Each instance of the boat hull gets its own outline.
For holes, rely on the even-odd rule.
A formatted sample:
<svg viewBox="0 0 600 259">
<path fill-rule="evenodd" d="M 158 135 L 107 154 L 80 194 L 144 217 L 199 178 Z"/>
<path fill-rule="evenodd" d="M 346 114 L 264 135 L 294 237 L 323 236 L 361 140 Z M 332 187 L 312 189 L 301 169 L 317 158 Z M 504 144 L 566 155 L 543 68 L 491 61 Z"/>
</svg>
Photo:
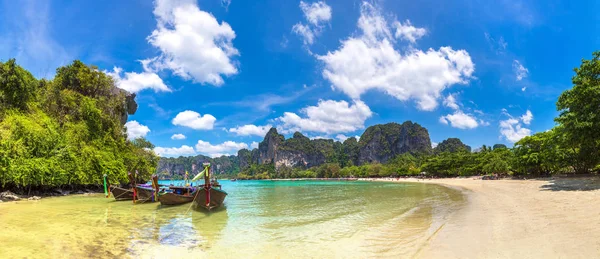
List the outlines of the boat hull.
<svg viewBox="0 0 600 259">
<path fill-rule="evenodd" d="M 203 189 L 199 189 L 196 196 L 197 196 L 194 201 L 196 204 L 198 206 L 205 209 L 210 210 L 220 207 L 223 203 L 227 194 L 227 193 L 219 189 L 211 188 L 210 191 L 210 203 L 206 205 L 206 198 L 207 192 Z"/>
<path fill-rule="evenodd" d="M 181 195 L 173 193 L 165 193 L 159 195 L 158 199 L 162 206 L 163 205 L 178 205 L 188 203 L 193 201 L 195 193 L 193 193 L 190 195 Z"/>
<path fill-rule="evenodd" d="M 117 201 L 133 200 L 133 191 L 132 193 L 131 189 L 127 189 L 119 187 L 111 187 L 111 193 L 115 199 Z"/>
<path fill-rule="evenodd" d="M 151 188 L 137 186 L 136 188 L 137 194 L 137 200 L 136 202 L 144 203 L 149 202 L 153 202 L 157 201 L 154 198 L 154 190 L 150 189 Z"/>
</svg>

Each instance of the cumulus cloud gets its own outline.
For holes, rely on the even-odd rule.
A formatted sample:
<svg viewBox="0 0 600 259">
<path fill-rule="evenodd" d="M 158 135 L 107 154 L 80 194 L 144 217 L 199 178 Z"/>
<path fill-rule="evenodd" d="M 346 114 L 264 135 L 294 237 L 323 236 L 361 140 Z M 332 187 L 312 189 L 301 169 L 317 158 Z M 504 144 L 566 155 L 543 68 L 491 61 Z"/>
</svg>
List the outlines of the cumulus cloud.
<svg viewBox="0 0 600 259">
<path fill-rule="evenodd" d="M 307 21 L 314 25 L 319 25 L 324 22 L 328 22 L 332 16 L 331 11 L 331 7 L 326 4 L 325 2 L 321 1 L 309 4 L 305 3 L 304 1 L 300 1 L 300 7 L 303 12 L 305 17 Z"/>
<path fill-rule="evenodd" d="M 407 20 L 403 23 L 396 21 L 393 23 L 393 27 L 396 29 L 395 36 L 397 38 L 409 41 L 409 42 L 414 43 L 419 39 L 424 36 L 427 32 L 427 30 L 423 28 L 417 28 L 413 26 L 409 20 Z"/>
<path fill-rule="evenodd" d="M 112 72 L 105 71 L 106 74 L 112 77 L 115 81 L 116 86 L 127 91 L 131 93 L 136 93 L 146 89 L 151 89 L 157 92 L 171 92 L 171 90 L 166 86 L 161 78 L 155 73 L 146 71 L 141 73 L 131 72 L 125 72 L 123 77 L 122 74 L 122 69 L 118 67 L 114 67 Z"/>
<path fill-rule="evenodd" d="M 154 14 L 157 21 L 157 27 L 147 39 L 149 43 L 160 50 L 160 55 L 143 61 L 146 69 L 153 71 L 168 69 L 176 75 L 193 82 L 218 86 L 224 83 L 223 76 L 230 76 L 238 73 L 237 65 L 233 58 L 239 55 L 239 51 L 234 47 L 232 42 L 236 35 L 234 31 L 228 23 L 224 22 L 219 23 L 213 15 L 200 9 L 195 0 L 156 0 Z"/>
<path fill-rule="evenodd" d="M 436 148 L 438 145 L 439 144 L 435 142 L 431 142 L 432 148 Z"/>
<path fill-rule="evenodd" d="M 196 153 L 192 147 L 186 145 L 182 145 L 182 146 L 178 148 L 176 147 L 156 147 L 154 148 L 154 152 L 158 155 L 164 157 L 169 157 L 188 156 L 195 155 Z"/>
<path fill-rule="evenodd" d="M 134 120 L 135 121 L 128 121 L 125 125 L 127 134 L 129 139 L 131 140 L 136 138 L 145 137 L 150 131 L 150 129 L 146 126 L 141 124 Z"/>
<path fill-rule="evenodd" d="M 175 125 L 183 126 L 198 130 L 208 130 L 213 129 L 216 118 L 210 114 L 206 114 L 202 116 L 198 113 L 190 110 L 185 111 L 181 112 L 172 120 L 172 124 Z"/>
<path fill-rule="evenodd" d="M 468 52 L 464 50 L 455 50 L 451 47 L 442 47 L 437 50 L 429 49 L 425 51 L 409 47 L 404 53 L 394 47 L 395 40 L 392 36 L 390 26 L 378 9 L 369 3 L 363 2 L 358 23 L 359 33 L 342 41 L 339 49 L 316 58 L 324 63 L 323 77 L 332 83 L 333 88 L 341 91 L 354 99 L 358 99 L 365 92 L 372 89 L 377 89 L 402 101 L 416 99 L 419 109 L 429 111 L 435 109 L 442 91 L 456 84 L 466 84 L 472 76 L 474 69 L 474 65 Z M 406 32 L 400 32 L 399 36 L 406 37 Z M 407 22 L 404 27 L 409 26 Z"/>
<path fill-rule="evenodd" d="M 520 117 L 522 122 L 525 124 L 529 125 L 530 123 L 533 119 L 533 115 L 531 111 L 529 110 L 527 110 L 525 114 L 524 114 Z"/>
<path fill-rule="evenodd" d="M 292 31 L 302 37 L 304 45 L 309 45 L 313 44 L 315 36 L 313 32 L 310 27 L 301 23 L 297 23 L 292 27 Z"/>
<path fill-rule="evenodd" d="M 186 136 L 182 134 L 175 134 L 171 136 L 171 139 L 174 140 L 181 140 L 186 139 Z"/>
<path fill-rule="evenodd" d="M 460 108 L 458 104 L 457 105 L 456 94 L 450 94 L 445 98 L 443 103 L 445 106 L 455 110 L 457 110 Z"/>
<path fill-rule="evenodd" d="M 263 137 L 265 136 L 272 126 L 270 124 L 262 126 L 258 126 L 250 124 L 248 125 L 240 126 L 235 128 L 231 128 L 227 131 L 234 133 L 239 136 L 248 136 L 253 135 Z"/>
<path fill-rule="evenodd" d="M 326 4 L 325 2 L 321 1 L 309 4 L 303 1 L 300 1 L 300 7 L 308 24 L 306 24 L 299 22 L 292 27 L 292 31 L 303 38 L 304 45 L 309 45 L 313 44 L 315 37 L 320 35 L 322 31 L 323 24 L 329 22 L 332 16 L 331 11 L 331 7 Z"/>
<path fill-rule="evenodd" d="M 518 60 L 514 60 L 513 63 L 513 68 L 515 75 L 517 81 L 521 81 L 523 79 L 527 77 L 529 72 L 527 68 L 524 67 Z M 526 88 L 521 89 L 524 91 L 525 89 Z"/>
<path fill-rule="evenodd" d="M 275 120 L 282 123 L 281 127 L 284 133 L 294 132 L 294 131 L 317 132 L 331 134 L 335 133 L 352 132 L 356 130 L 364 128 L 364 124 L 365 120 L 372 116 L 372 111 L 364 102 L 356 100 L 352 105 L 345 101 L 319 100 L 317 106 L 309 106 L 302 109 L 301 112 L 306 117 L 302 117 L 293 112 L 285 112 L 283 116 Z"/>
<path fill-rule="evenodd" d="M 255 141 L 253 141 L 250 146 L 251 149 L 254 149 L 259 147 L 259 143 Z"/>
<path fill-rule="evenodd" d="M 524 126 L 520 123 L 529 124 L 533 118 L 533 116 L 529 110 L 523 115 L 517 118 L 512 117 L 504 108 L 502 113 L 508 117 L 508 119 L 500 121 L 500 132 L 502 137 L 511 142 L 514 143 L 527 136 L 531 136 L 531 130 L 527 128 L 523 127 Z"/>
<path fill-rule="evenodd" d="M 444 124 L 448 124 L 449 123 L 452 127 L 462 129 L 472 129 L 478 127 L 479 125 L 475 117 L 470 114 L 467 114 L 459 110 L 456 110 L 453 114 L 449 114 L 445 116 L 440 117 L 439 121 Z"/>
<path fill-rule="evenodd" d="M 446 125 L 450 124 L 451 127 L 462 129 L 472 129 L 481 125 L 485 126 L 490 124 L 480 119 L 478 120 L 475 115 L 468 113 L 463 112 L 461 108 L 462 105 L 458 103 L 457 98 L 458 94 L 450 94 L 445 98 L 443 102 L 444 106 L 451 108 L 455 113 L 445 115 L 440 117 L 439 120 L 441 123 Z M 483 112 L 475 110 L 482 115 L 483 115 Z"/>
<path fill-rule="evenodd" d="M 239 143 L 231 141 L 227 141 L 220 144 L 213 145 L 211 143 L 199 140 L 195 146 L 197 152 L 212 157 L 219 157 L 223 155 L 230 155 L 236 153 L 238 150 L 248 148 L 248 145 L 245 143 Z"/>
</svg>

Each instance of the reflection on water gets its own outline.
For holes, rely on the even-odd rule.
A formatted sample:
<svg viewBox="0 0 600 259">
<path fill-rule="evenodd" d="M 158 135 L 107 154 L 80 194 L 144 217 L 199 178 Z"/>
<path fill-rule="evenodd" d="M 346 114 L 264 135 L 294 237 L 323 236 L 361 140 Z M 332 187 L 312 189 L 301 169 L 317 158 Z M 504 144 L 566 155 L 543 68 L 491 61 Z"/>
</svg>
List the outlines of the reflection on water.
<svg viewBox="0 0 600 259">
<path fill-rule="evenodd" d="M 130 201 L 117 202 L 99 195 L 47 198 L 36 202 L 0 203 L 0 258 L 21 257 L 127 257 L 158 258 L 163 257 L 262 258 L 315 257 L 359 258 L 370 257 L 411 257 L 443 223 L 449 212 L 462 205 L 462 197 L 459 192 L 435 185 L 358 182 L 288 181 L 222 181 L 223 187 L 229 194 L 225 202 L 225 207 L 209 213 L 191 208 L 190 204 L 175 206 L 161 206 L 157 203 L 135 204 Z"/>
</svg>

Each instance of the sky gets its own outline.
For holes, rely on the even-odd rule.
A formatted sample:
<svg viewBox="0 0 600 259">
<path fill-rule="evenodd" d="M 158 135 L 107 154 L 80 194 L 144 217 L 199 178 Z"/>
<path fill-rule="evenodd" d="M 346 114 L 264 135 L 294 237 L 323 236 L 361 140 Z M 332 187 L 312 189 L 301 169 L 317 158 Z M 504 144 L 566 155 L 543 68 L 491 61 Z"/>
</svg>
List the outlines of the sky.
<svg viewBox="0 0 600 259">
<path fill-rule="evenodd" d="M 99 68 L 114 78 L 117 86 L 136 94 L 139 107 L 126 124 L 129 138 L 144 137 L 156 145 L 155 151 L 161 156 L 172 157 L 202 154 L 214 157 L 236 153 L 240 148 L 255 148 L 270 128 L 275 127 L 288 138 L 297 130 L 311 138 L 330 138 L 338 140 L 361 135 L 369 125 L 412 120 L 428 129 L 433 145 L 451 137 L 457 137 L 474 148 L 501 143 L 511 146 L 522 137 L 553 128 L 557 113 L 555 103 L 561 92 L 572 87 L 571 78 L 583 58 L 589 59 L 600 43 L 600 16 L 594 12 L 600 9 L 598 1 L 535 0 L 377 1 L 329 0 L 325 1 L 239 0 L 138 0 L 124 1 L 0 0 L 0 61 L 12 58 L 39 78 L 53 78 L 56 69 L 77 59 Z"/>
</svg>

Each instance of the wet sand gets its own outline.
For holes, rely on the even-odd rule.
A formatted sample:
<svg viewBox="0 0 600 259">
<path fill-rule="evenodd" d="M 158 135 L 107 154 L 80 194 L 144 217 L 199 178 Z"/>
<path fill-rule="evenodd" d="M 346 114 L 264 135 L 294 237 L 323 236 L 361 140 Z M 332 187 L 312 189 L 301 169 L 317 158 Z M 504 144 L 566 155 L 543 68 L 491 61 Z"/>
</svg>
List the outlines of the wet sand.
<svg viewBox="0 0 600 259">
<path fill-rule="evenodd" d="M 600 254 L 600 178 L 559 178 L 543 180 L 482 180 L 471 178 L 461 179 L 433 179 L 429 180 L 407 179 L 400 179 L 399 182 L 416 182 L 438 184 L 453 188 L 460 188 L 467 197 L 467 205 L 452 215 L 441 229 L 431 236 L 428 242 L 420 252 L 417 258 L 597 258 Z"/>
</svg>

